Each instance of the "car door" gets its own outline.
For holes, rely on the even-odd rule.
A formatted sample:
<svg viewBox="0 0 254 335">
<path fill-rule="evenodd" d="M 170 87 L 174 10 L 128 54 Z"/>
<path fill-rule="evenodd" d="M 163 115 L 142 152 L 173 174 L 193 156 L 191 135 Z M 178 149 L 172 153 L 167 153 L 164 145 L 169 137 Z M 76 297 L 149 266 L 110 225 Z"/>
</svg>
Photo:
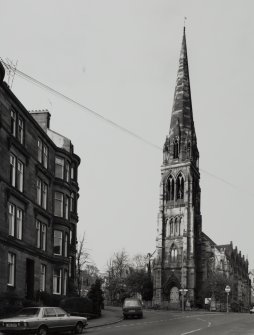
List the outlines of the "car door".
<svg viewBox="0 0 254 335">
<path fill-rule="evenodd" d="M 74 326 L 74 324 L 71 320 L 67 313 L 61 308 L 59 307 L 55 307 L 56 312 L 58 320 L 59 329 L 61 329 L 63 331 L 72 330 Z"/>
<path fill-rule="evenodd" d="M 55 308 L 53 307 L 45 307 L 44 309 L 44 313 L 43 318 L 45 323 L 51 332 L 51 330 L 57 330 L 59 327 L 58 319 L 56 313 Z"/>
</svg>

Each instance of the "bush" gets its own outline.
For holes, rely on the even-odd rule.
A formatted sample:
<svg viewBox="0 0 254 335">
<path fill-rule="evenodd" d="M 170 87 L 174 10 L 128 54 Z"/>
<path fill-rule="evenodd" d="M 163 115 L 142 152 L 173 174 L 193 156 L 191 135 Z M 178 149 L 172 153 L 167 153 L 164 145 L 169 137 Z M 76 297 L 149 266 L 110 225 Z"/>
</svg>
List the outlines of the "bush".
<svg viewBox="0 0 254 335">
<path fill-rule="evenodd" d="M 85 297 L 67 297 L 63 299 L 62 299 L 60 303 L 60 307 L 61 307 L 66 311 L 69 313 L 73 313 L 92 314 L 93 312 L 93 304 L 91 300 L 89 298 Z"/>
<path fill-rule="evenodd" d="M 39 307 L 39 306 L 38 302 L 32 300 L 26 299 L 22 299 L 21 302 L 23 307 Z"/>
<path fill-rule="evenodd" d="M 103 304 L 104 299 L 103 292 L 101 288 L 102 283 L 101 279 L 97 278 L 95 282 L 91 287 L 89 292 L 88 293 L 88 298 L 91 299 L 91 300 L 93 304 L 93 313 L 99 315 L 100 317 L 101 313 L 101 309 Z"/>
<path fill-rule="evenodd" d="M 51 294 L 44 292 L 38 291 L 36 295 L 36 301 L 41 305 L 47 306 L 58 307 L 60 303 L 61 299 L 62 301 L 62 296 Z"/>
<path fill-rule="evenodd" d="M 5 292 L 0 295 L 0 316 L 1 318 L 14 314 L 20 309 L 22 308 L 21 304 L 17 295 L 13 292 Z"/>
</svg>

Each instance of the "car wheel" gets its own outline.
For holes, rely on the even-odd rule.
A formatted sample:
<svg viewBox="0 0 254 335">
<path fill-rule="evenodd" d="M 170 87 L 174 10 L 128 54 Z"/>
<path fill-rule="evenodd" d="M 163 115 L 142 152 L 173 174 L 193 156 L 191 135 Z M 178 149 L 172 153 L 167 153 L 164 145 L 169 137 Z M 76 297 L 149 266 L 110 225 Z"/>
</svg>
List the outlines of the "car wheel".
<svg viewBox="0 0 254 335">
<path fill-rule="evenodd" d="M 76 334 L 82 334 L 83 332 L 83 327 L 84 329 L 82 322 L 78 322 L 75 327 L 74 332 Z"/>
<path fill-rule="evenodd" d="M 43 326 L 41 326 L 37 331 L 36 335 L 47 335 L 48 334 L 48 330 L 47 327 Z"/>
</svg>

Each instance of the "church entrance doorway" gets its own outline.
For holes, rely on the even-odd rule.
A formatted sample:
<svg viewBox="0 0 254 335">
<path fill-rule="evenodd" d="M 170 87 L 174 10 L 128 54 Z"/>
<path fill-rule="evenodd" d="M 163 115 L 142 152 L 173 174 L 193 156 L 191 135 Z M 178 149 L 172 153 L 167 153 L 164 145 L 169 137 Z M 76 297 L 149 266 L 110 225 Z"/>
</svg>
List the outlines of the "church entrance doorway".
<svg viewBox="0 0 254 335">
<path fill-rule="evenodd" d="M 179 289 L 175 286 L 171 288 L 170 293 L 170 303 L 179 303 Z"/>
</svg>

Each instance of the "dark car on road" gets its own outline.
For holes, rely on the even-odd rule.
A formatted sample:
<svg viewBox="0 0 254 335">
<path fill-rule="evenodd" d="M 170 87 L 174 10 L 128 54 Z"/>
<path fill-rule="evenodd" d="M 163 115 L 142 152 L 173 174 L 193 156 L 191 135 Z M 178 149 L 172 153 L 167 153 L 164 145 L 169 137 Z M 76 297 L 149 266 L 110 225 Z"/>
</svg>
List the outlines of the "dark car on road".
<svg viewBox="0 0 254 335">
<path fill-rule="evenodd" d="M 0 319 L 0 334 L 27 334 L 46 335 L 50 333 L 58 333 L 66 331 L 74 331 L 75 334 L 82 334 L 84 328 L 87 324 L 87 318 L 75 316 L 71 316 L 62 309 L 58 307 L 31 307 L 23 309 L 14 316 L 8 318 Z"/>
<path fill-rule="evenodd" d="M 124 300 L 122 312 L 123 310 L 123 316 L 125 319 L 129 317 L 135 317 L 142 318 L 143 316 L 143 311 L 142 304 L 140 300 L 135 298 L 127 298 Z"/>
</svg>

